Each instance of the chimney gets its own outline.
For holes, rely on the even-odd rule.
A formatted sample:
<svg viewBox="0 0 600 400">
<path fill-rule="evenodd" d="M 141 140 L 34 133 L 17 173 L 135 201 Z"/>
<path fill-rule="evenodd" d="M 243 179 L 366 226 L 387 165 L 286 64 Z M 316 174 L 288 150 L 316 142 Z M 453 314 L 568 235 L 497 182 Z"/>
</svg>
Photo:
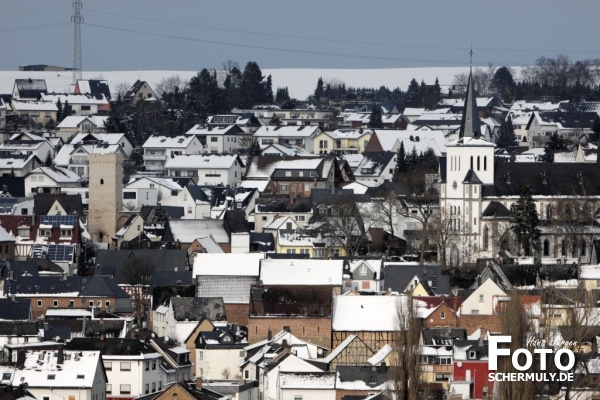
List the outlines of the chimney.
<svg viewBox="0 0 600 400">
<path fill-rule="evenodd" d="M 16 368 L 20 370 L 24 369 L 24 365 L 26 357 L 26 353 L 22 350 L 19 350 L 17 354 L 17 359 Z"/>
<path fill-rule="evenodd" d="M 272 339 L 272 332 L 270 328 L 267 333 L 267 339 L 270 340 Z"/>
<path fill-rule="evenodd" d="M 62 365 L 64 362 L 64 351 L 62 347 L 61 346 L 58 350 L 57 357 L 57 363 L 58 365 Z"/>
<path fill-rule="evenodd" d="M 196 389 L 201 390 L 203 385 L 203 378 L 201 377 L 197 377 L 195 382 L 196 384 Z"/>
</svg>

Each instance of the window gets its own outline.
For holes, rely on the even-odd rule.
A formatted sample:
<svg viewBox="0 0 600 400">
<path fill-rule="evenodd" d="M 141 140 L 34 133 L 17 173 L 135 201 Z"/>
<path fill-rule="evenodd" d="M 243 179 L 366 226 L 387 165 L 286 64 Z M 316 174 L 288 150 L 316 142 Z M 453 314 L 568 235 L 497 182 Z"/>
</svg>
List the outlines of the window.
<svg viewBox="0 0 600 400">
<path fill-rule="evenodd" d="M 38 307 L 42 307 L 42 300 L 37 300 L 37 305 Z"/>
<path fill-rule="evenodd" d="M 105 307 L 108 307 L 106 308 L 110 307 L 110 301 L 106 301 L 105 303 Z"/>
<path fill-rule="evenodd" d="M 484 295 L 482 294 L 480 295 L 479 296 L 479 302 L 484 302 Z"/>
<path fill-rule="evenodd" d="M 131 363 L 129 362 L 120 362 L 120 370 L 123 371 L 130 371 L 131 369 Z"/>
<path fill-rule="evenodd" d="M 150 365 L 148 361 L 146 361 L 145 364 L 145 371 L 148 371 L 149 369 L 149 365 Z"/>
<path fill-rule="evenodd" d="M 145 394 L 149 394 L 149 385 L 147 382 L 144 386 L 144 390 Z"/>
<path fill-rule="evenodd" d="M 68 307 L 73 308 L 74 306 L 74 300 L 69 300 Z"/>
<path fill-rule="evenodd" d="M 479 315 L 479 310 L 473 309 L 471 311 L 471 315 Z"/>
<path fill-rule="evenodd" d="M 111 394 L 112 392 L 112 384 L 106 384 L 106 392 L 107 394 Z"/>
<path fill-rule="evenodd" d="M 440 315 L 440 319 L 445 319 L 445 312 L 441 312 Z"/>
<path fill-rule="evenodd" d="M 267 217 L 266 216 L 262 216 L 261 219 L 263 221 L 267 221 Z"/>
<path fill-rule="evenodd" d="M 152 370 L 156 370 L 156 366 L 157 364 L 155 360 L 152 362 Z"/>
<path fill-rule="evenodd" d="M 49 229 L 40 229 L 39 232 L 39 236 L 45 237 L 49 237 L 51 233 L 51 230 Z"/>
<path fill-rule="evenodd" d="M 218 137 L 211 137 L 211 142 L 218 142 Z"/>
<path fill-rule="evenodd" d="M 476 359 L 476 351 L 469 351 L 469 359 Z"/>
<path fill-rule="evenodd" d="M 156 392 L 156 383 L 154 382 L 152 382 L 152 391 L 153 393 Z"/>
<path fill-rule="evenodd" d="M 283 185 L 280 185 L 280 190 L 283 191 L 288 191 L 289 189 L 289 185 L 285 184 L 281 184 Z"/>
<path fill-rule="evenodd" d="M 294 400 L 303 400 L 303 396 L 301 395 L 295 395 L 294 398 Z"/>
<path fill-rule="evenodd" d="M 89 302 L 89 306 L 92 307 L 94 306 L 94 304 L 93 300 L 90 300 Z"/>
<path fill-rule="evenodd" d="M 250 371 L 246 370 L 244 372 L 244 379 L 248 380 L 249 378 L 249 372 Z"/>
<path fill-rule="evenodd" d="M 47 377 L 48 380 L 55 380 L 56 375 L 54 374 L 48 374 Z"/>
<path fill-rule="evenodd" d="M 72 230 L 70 229 L 61 229 L 61 237 L 71 237 L 72 235 Z"/>
<path fill-rule="evenodd" d="M 127 384 L 121 384 L 120 387 L 120 394 L 130 394 L 131 392 L 131 385 Z"/>
<path fill-rule="evenodd" d="M 104 363 L 105 370 L 109 370 L 108 371 L 112 370 L 112 362 L 104 362 Z"/>
<path fill-rule="evenodd" d="M 367 274 L 367 269 L 366 265 L 362 264 L 359 269 L 359 271 L 358 271 L 360 276 L 366 276 Z"/>
<path fill-rule="evenodd" d="M 58 300 L 53 300 L 53 307 L 58 307 Z"/>
<path fill-rule="evenodd" d="M 124 192 L 123 197 L 125 199 L 136 199 L 136 192 Z"/>
<path fill-rule="evenodd" d="M 203 360 L 203 351 L 199 351 L 198 354 L 198 358 L 199 360 Z"/>
</svg>

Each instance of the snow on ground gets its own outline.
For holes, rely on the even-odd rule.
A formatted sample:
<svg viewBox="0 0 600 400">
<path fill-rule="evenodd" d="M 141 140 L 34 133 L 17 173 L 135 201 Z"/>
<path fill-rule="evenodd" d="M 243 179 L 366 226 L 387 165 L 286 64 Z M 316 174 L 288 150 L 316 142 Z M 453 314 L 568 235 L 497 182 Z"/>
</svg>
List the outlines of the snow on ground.
<svg viewBox="0 0 600 400">
<path fill-rule="evenodd" d="M 391 89 L 398 87 L 403 90 L 407 89 L 411 80 L 415 78 L 419 84 L 423 79 L 426 84 L 433 84 L 438 77 L 443 92 L 447 92 L 448 87 L 452 84 L 455 75 L 459 73 L 468 73 L 468 67 L 431 67 L 427 68 L 357 69 L 262 69 L 264 76 L 272 75 L 273 91 L 280 87 L 288 87 L 290 95 L 303 101 L 314 92 L 318 78 L 322 77 L 325 83 L 332 82 L 345 83 L 346 87 L 359 87 L 378 88 L 383 85 Z M 12 93 L 14 79 L 45 79 L 49 92 L 66 93 L 72 92 L 72 73 L 68 71 L 0 71 L 0 93 Z M 83 71 L 83 79 L 107 79 L 112 93 L 120 82 L 126 82 L 131 85 L 138 79 L 146 80 L 154 89 L 162 79 L 178 74 L 182 79 L 191 79 L 198 71 L 115 71 L 93 72 Z"/>
</svg>

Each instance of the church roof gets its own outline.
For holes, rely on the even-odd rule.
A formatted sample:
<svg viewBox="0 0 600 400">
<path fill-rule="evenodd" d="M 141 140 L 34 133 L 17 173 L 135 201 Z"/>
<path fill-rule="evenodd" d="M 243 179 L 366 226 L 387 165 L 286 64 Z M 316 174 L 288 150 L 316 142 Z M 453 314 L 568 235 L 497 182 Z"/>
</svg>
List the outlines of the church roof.
<svg viewBox="0 0 600 400">
<path fill-rule="evenodd" d="M 468 183 L 481 184 L 482 182 L 478 177 L 476 173 L 471 169 L 469 169 L 463 181 L 463 183 Z"/>
<path fill-rule="evenodd" d="M 463 113 L 459 135 L 460 138 L 464 138 L 468 137 L 473 138 L 479 138 L 482 136 L 481 131 L 481 124 L 478 113 L 477 104 L 477 98 L 474 92 L 473 83 L 472 71 L 470 71 L 467 89 L 467 93 L 465 99 L 465 107 Z"/>
<path fill-rule="evenodd" d="M 600 196 L 600 166 L 594 163 L 563 163 L 559 164 L 551 163 L 495 163 L 494 185 L 483 185 L 482 190 L 484 197 L 510 196 L 520 196 L 525 186 L 529 184 L 534 196 L 574 196 L 578 195 L 595 196 Z"/>
<path fill-rule="evenodd" d="M 489 205 L 485 209 L 482 214 L 482 217 L 490 217 L 497 218 L 508 217 L 512 217 L 512 213 L 501 203 L 496 201 L 491 201 Z"/>
</svg>

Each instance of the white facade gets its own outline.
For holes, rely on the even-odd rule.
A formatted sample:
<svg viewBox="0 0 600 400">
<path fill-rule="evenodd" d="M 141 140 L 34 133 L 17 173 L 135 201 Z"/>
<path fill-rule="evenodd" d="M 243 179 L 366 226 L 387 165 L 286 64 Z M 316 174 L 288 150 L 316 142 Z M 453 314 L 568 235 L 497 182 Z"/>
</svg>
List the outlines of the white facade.
<svg viewBox="0 0 600 400">
<path fill-rule="evenodd" d="M 244 361 L 245 351 L 240 345 L 240 348 L 228 349 L 196 349 L 196 362 L 195 371 L 196 377 L 201 377 L 205 380 L 217 380 L 226 379 L 222 373 L 227 369 L 232 375 L 227 379 L 232 379 L 235 375 L 239 373 L 239 366 Z"/>
<path fill-rule="evenodd" d="M 173 177 L 192 177 L 198 185 L 219 186 L 224 186 L 228 185 L 234 187 L 236 183 L 241 182 L 244 167 L 240 159 L 237 155 L 181 155 L 168 160 L 165 166 L 168 176 Z"/>
<path fill-rule="evenodd" d="M 129 200 L 134 200 L 138 203 L 150 205 L 155 205 L 159 203 L 166 206 L 179 206 L 179 195 L 182 190 L 182 187 L 171 179 L 158 178 L 152 177 L 142 177 L 130 182 L 124 186 L 123 192 L 137 192 L 142 195 L 141 200 L 136 194 L 136 199 L 126 199 Z M 148 193 L 148 199 L 146 199 L 146 193 Z M 128 197 L 132 197 L 132 195 L 128 195 Z M 153 198 L 156 201 L 153 203 Z M 124 195 L 124 201 L 126 200 Z"/>
<path fill-rule="evenodd" d="M 146 141 L 142 147 L 144 152 L 143 159 L 145 170 L 149 172 L 157 172 L 162 173 L 167 160 L 181 154 L 203 154 L 204 148 L 196 136 L 178 136 L 174 137 L 158 136 L 152 136 Z"/>
<path fill-rule="evenodd" d="M 322 372 L 322 370 L 311 364 L 291 354 L 290 354 L 274 368 L 265 374 L 263 368 L 260 369 L 259 374 L 259 394 L 266 400 L 280 400 L 278 386 L 279 376 L 279 372 Z"/>
<path fill-rule="evenodd" d="M 106 386 L 107 397 L 116 398 L 125 398 L 129 399 L 160 391 L 167 383 L 166 374 L 160 367 L 162 356 L 158 353 L 147 353 L 139 355 L 104 355 L 102 358 L 108 379 L 108 383 Z"/>
<path fill-rule="evenodd" d="M 498 303 L 498 297 L 506 297 L 506 293 L 490 278 L 488 278 L 466 299 L 465 299 L 461 305 L 461 315 L 492 315 L 498 312 L 498 310 L 494 310 L 494 305 Z"/>
</svg>

